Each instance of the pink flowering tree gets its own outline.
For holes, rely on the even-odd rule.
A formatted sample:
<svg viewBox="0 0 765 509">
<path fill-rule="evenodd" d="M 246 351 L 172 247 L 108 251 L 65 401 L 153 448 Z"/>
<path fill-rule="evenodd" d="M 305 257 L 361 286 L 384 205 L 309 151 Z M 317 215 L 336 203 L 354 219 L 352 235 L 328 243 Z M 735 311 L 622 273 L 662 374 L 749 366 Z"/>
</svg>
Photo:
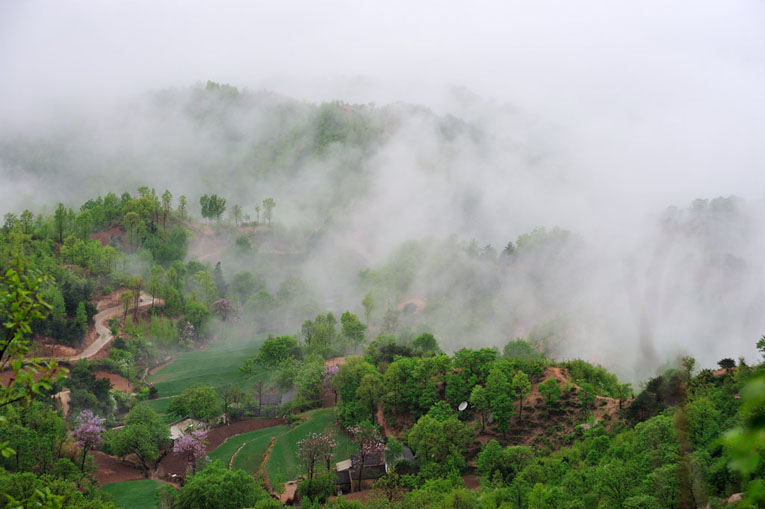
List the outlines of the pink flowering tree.
<svg viewBox="0 0 765 509">
<path fill-rule="evenodd" d="M 327 466 L 327 471 L 329 471 L 331 460 L 334 454 L 334 450 L 337 445 L 334 435 L 330 433 L 310 433 L 307 437 L 297 443 L 296 453 L 298 457 L 304 465 L 309 479 L 312 479 L 315 472 L 315 464 L 320 461 L 325 461 Z"/>
<path fill-rule="evenodd" d="M 222 321 L 226 321 L 229 316 L 235 316 L 235 310 L 231 302 L 225 299 L 219 299 L 211 304 L 210 308 L 212 312 L 220 317 Z"/>
<path fill-rule="evenodd" d="M 323 373 L 323 385 L 325 386 L 325 390 L 330 389 L 334 394 L 334 401 L 337 405 L 338 392 L 337 387 L 332 383 L 335 376 L 339 370 L 339 366 L 333 365 L 326 368 Z"/>
<path fill-rule="evenodd" d="M 173 453 L 184 455 L 194 471 L 196 467 L 196 461 L 206 454 L 204 443 L 206 436 L 206 432 L 202 431 L 192 431 L 194 432 L 182 436 L 176 440 L 173 446 Z"/>
<path fill-rule="evenodd" d="M 104 431 L 103 423 L 104 419 L 97 416 L 91 411 L 86 409 L 81 411 L 79 415 L 76 419 L 77 425 L 70 434 L 70 437 L 76 440 L 76 444 L 82 449 L 81 466 L 81 471 L 84 471 L 84 464 L 88 451 L 96 448 L 103 443 L 102 434 Z"/>
<path fill-rule="evenodd" d="M 369 456 L 382 454 L 386 447 L 383 439 L 375 427 L 369 424 L 362 424 L 358 426 L 347 428 L 352 440 L 359 445 L 361 461 L 358 484 L 358 491 L 361 491 L 361 483 L 363 476 L 363 471 L 365 460 Z"/>
<path fill-rule="evenodd" d="M 179 323 L 179 339 L 181 344 L 186 345 L 190 344 L 195 337 L 196 331 L 194 325 L 188 321 L 184 321 Z"/>
</svg>

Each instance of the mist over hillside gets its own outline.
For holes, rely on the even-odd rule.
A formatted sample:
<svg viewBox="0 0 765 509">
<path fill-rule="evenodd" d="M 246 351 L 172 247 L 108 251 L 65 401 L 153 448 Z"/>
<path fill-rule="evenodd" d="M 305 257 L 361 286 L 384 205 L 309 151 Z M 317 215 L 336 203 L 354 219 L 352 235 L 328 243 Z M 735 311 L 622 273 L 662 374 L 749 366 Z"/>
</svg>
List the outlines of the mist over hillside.
<svg viewBox="0 0 765 509">
<path fill-rule="evenodd" d="M 765 2 L 701 0 L 520 0 L 384 2 L 279 0 L 0 0 L 0 495 L 15 507 L 231 508 L 324 507 L 335 509 L 453 507 L 565 509 L 765 507 L 765 143 Z"/>
<path fill-rule="evenodd" d="M 762 271 L 756 254 L 764 238 L 758 203 L 730 197 L 662 205 L 648 193 L 620 206 L 608 200 L 596 201 L 586 174 L 580 175 L 561 132 L 520 109 L 496 106 L 464 90 L 453 90 L 462 110 L 491 112 L 491 121 L 482 123 L 404 103 L 385 105 L 304 102 L 267 91 L 252 92 L 210 82 L 186 88 L 145 93 L 105 114 L 63 117 L 34 132 L 4 129 L 0 141 L 4 211 L 50 210 L 59 200 L 76 207 L 86 199 L 112 189 L 130 190 L 145 185 L 189 196 L 192 214 L 198 214 L 198 196 L 216 192 L 254 218 L 256 205 L 267 195 L 277 199 L 276 223 L 299 241 L 292 257 L 263 263 L 266 252 L 243 255 L 233 248 L 235 237 L 219 236 L 208 261 L 221 261 L 228 277 L 241 270 L 255 270 L 275 288 L 289 278 L 298 278 L 306 287 L 308 307 L 277 322 L 287 330 L 296 330 L 304 319 L 324 311 L 361 310 L 361 297 L 372 291 L 379 315 L 411 299 L 423 300 L 425 309 L 400 316 L 402 331 L 435 333 L 445 348 L 501 346 L 515 337 L 527 338 L 556 358 L 583 357 L 604 364 L 635 380 L 650 375 L 643 366 L 672 361 L 693 349 L 701 362 L 710 365 L 731 349 L 743 356 L 754 355 L 752 340 L 763 327 Z"/>
<path fill-rule="evenodd" d="M 215 192 L 254 218 L 254 206 L 270 195 L 277 203 L 275 223 L 293 240 L 295 256 L 281 265 L 231 254 L 234 239 L 221 235 L 211 257 L 222 257 L 226 274 L 257 266 L 275 288 L 291 276 L 305 282 L 314 302 L 311 311 L 359 309 L 362 295 L 374 290 L 378 310 L 417 298 L 427 303 L 405 326 L 434 331 L 446 347 L 500 345 L 517 336 L 534 337 L 558 356 L 581 356 L 606 363 L 632 379 L 647 377 L 643 362 L 672 360 L 691 349 L 707 366 L 723 353 L 753 356 L 752 338 L 762 335 L 762 169 L 765 153 L 759 139 L 765 114 L 761 2 L 627 3 L 549 1 L 532 5 L 500 2 L 470 8 L 430 3 L 364 8 L 352 2 L 255 4 L 231 1 L 214 8 L 202 2 L 174 4 L 73 2 L 61 10 L 52 2 L 3 3 L 0 19 L 0 65 L 8 71 L 0 86 L 0 212 L 51 211 L 59 201 L 75 207 L 96 195 L 146 186 L 188 196 L 193 215 L 200 195 Z M 501 254 L 511 240 L 518 251 L 510 258 Z"/>
</svg>

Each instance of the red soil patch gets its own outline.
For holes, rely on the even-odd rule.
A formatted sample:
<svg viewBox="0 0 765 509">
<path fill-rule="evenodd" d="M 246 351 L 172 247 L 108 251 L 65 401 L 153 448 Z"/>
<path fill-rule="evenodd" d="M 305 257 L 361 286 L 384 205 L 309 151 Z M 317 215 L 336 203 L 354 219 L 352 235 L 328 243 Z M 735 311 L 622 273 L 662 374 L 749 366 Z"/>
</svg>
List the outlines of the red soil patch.
<svg viewBox="0 0 765 509">
<path fill-rule="evenodd" d="M 285 505 L 294 501 L 296 490 L 297 492 L 298 481 L 287 481 L 284 486 L 284 493 L 279 495 L 279 500 Z"/>
<path fill-rule="evenodd" d="M 209 452 L 221 445 L 227 438 L 247 432 L 285 424 L 284 420 L 280 418 L 272 418 L 268 419 L 255 419 L 237 422 L 227 426 L 222 426 L 211 429 L 207 434 L 207 443 L 206 450 Z"/>
<path fill-rule="evenodd" d="M 462 478 L 465 484 L 465 488 L 471 490 L 475 490 L 480 489 L 480 484 L 478 475 L 473 474 L 466 474 L 462 476 Z"/>
<path fill-rule="evenodd" d="M 397 311 L 402 311 L 409 306 L 414 306 L 414 310 L 417 312 L 420 312 L 426 308 L 426 304 L 425 300 L 417 298 L 412 298 L 399 303 L 396 307 Z"/>
<path fill-rule="evenodd" d="M 100 370 L 95 372 L 95 376 L 98 378 L 105 378 L 109 379 L 112 384 L 113 388 L 123 392 L 127 392 L 128 393 L 133 392 L 133 387 L 128 380 L 121 376 L 117 374 Z"/>
<path fill-rule="evenodd" d="M 326 360 L 325 359 L 324 365 L 325 369 L 331 367 L 338 366 L 338 367 L 346 363 L 346 357 L 342 356 L 340 357 L 331 358 Z"/>
<path fill-rule="evenodd" d="M 142 472 L 137 467 L 129 465 L 128 463 L 120 461 L 99 451 L 92 451 L 91 454 L 97 467 L 97 471 L 94 476 L 100 486 L 111 483 L 133 480 L 140 480 L 145 478 Z"/>
<path fill-rule="evenodd" d="M 91 234 L 90 238 L 101 242 L 103 246 L 108 246 L 113 238 L 120 238 L 124 236 L 124 232 L 121 226 L 117 225 L 110 228 L 105 231 Z"/>
</svg>

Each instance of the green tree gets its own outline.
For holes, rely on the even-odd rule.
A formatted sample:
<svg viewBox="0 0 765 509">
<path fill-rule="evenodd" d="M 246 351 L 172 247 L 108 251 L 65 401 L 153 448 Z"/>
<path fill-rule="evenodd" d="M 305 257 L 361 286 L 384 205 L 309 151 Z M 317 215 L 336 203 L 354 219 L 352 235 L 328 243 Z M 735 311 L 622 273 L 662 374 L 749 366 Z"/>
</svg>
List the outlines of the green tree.
<svg viewBox="0 0 765 509">
<path fill-rule="evenodd" d="M 246 394 L 240 386 L 236 384 L 227 384 L 227 385 L 219 389 L 220 395 L 223 405 L 223 411 L 227 425 L 231 423 L 231 410 L 233 407 L 237 407 L 244 401 Z"/>
<path fill-rule="evenodd" d="M 269 225 L 271 224 L 272 212 L 276 205 L 276 203 L 273 198 L 269 197 L 262 201 L 264 221 L 265 219 Z"/>
<path fill-rule="evenodd" d="M 131 245 L 135 246 L 135 231 L 138 226 L 140 222 L 140 217 L 136 212 L 132 212 L 132 211 L 125 214 L 123 218 L 123 224 L 128 233 Z"/>
<path fill-rule="evenodd" d="M 726 373 L 729 374 L 735 369 L 736 365 L 735 361 L 731 358 L 722 358 L 718 363 L 718 364 L 721 369 L 725 369 Z"/>
<path fill-rule="evenodd" d="M 211 274 L 205 270 L 200 270 L 194 274 L 192 282 L 193 282 L 193 292 L 199 300 L 207 306 L 208 306 L 218 299 L 219 295 L 217 286 Z"/>
<path fill-rule="evenodd" d="M 455 417 L 451 417 L 445 420 L 439 420 L 429 415 L 423 415 L 412 428 L 408 436 L 407 441 L 421 466 L 421 472 L 430 477 L 441 477 L 453 473 L 459 473 L 466 466 L 464 455 L 466 449 L 473 439 L 473 434 L 466 426 Z"/>
<path fill-rule="evenodd" d="M 156 296 L 160 294 L 165 286 L 165 272 L 161 265 L 154 265 L 151 269 L 149 278 L 147 282 L 147 290 L 152 296 L 152 310 L 154 307 Z"/>
<path fill-rule="evenodd" d="M 123 309 L 123 320 L 127 319 L 127 314 L 133 301 L 133 294 L 132 290 L 124 290 L 120 295 L 120 301 L 122 305 Z"/>
<path fill-rule="evenodd" d="M 299 360 L 303 358 L 297 339 L 291 336 L 281 336 L 277 337 L 269 336 L 260 347 L 256 356 L 252 361 L 267 369 L 273 369 L 277 367 L 286 360 L 291 358 Z M 247 369 L 244 369 L 243 373 L 247 374 Z"/>
<path fill-rule="evenodd" d="M 169 412 L 175 414 L 178 418 L 190 417 L 195 419 L 208 420 L 213 420 L 221 414 L 221 409 L 218 400 L 218 396 L 214 388 L 208 385 L 197 385 L 188 388 L 181 394 L 173 398 L 168 408 Z"/>
<path fill-rule="evenodd" d="M 204 329 L 206 324 L 212 315 L 210 310 L 207 306 L 193 298 L 188 298 L 185 304 L 184 311 L 185 319 L 194 326 L 194 334 L 197 339 Z"/>
<path fill-rule="evenodd" d="M 681 364 L 686 374 L 687 379 L 690 379 L 693 373 L 696 362 L 695 358 L 691 356 L 683 356 L 681 359 Z"/>
<path fill-rule="evenodd" d="M 91 213 L 87 209 L 77 216 L 75 223 L 77 232 L 82 240 L 87 240 L 93 228 L 94 221 Z"/>
<path fill-rule="evenodd" d="M 131 411 L 126 420 L 125 426 L 115 433 L 106 435 L 105 440 L 108 449 L 119 456 L 135 453 L 144 468 L 148 471 L 151 465 L 159 459 L 161 449 L 169 444 L 170 440 L 169 428 L 158 414 L 148 407 L 140 405 Z"/>
<path fill-rule="evenodd" d="M 633 392 L 631 384 L 627 383 L 628 384 L 618 384 L 616 391 L 617 391 L 616 395 L 619 401 L 619 408 L 621 409 L 623 405 L 623 402 L 632 396 Z"/>
<path fill-rule="evenodd" d="M 220 197 L 215 194 L 209 195 L 205 194 L 200 199 L 201 211 L 203 217 L 208 219 L 215 218 L 217 223 L 220 223 L 220 218 L 225 211 L 226 207 L 226 202 L 225 198 Z"/>
<path fill-rule="evenodd" d="M 22 229 L 23 233 L 28 235 L 32 233 L 32 228 L 34 217 L 33 213 L 26 208 L 20 215 L 20 222 Z"/>
<path fill-rule="evenodd" d="M 520 338 L 509 342 L 504 346 L 503 355 L 505 358 L 514 359 L 533 360 L 541 357 L 541 355 L 531 344 Z"/>
<path fill-rule="evenodd" d="M 324 369 L 323 360 L 320 356 L 314 354 L 301 364 L 295 378 L 295 382 L 298 397 L 306 404 L 312 407 L 319 406 L 321 401 L 321 393 Z"/>
<path fill-rule="evenodd" d="M 88 316 L 85 308 L 85 304 L 82 300 L 78 305 L 76 311 L 75 318 L 75 322 L 82 336 L 86 334 L 88 330 Z"/>
<path fill-rule="evenodd" d="M 439 347 L 438 343 L 433 335 L 429 333 L 424 333 L 412 340 L 411 347 L 417 352 L 424 355 L 437 355 L 442 353 Z"/>
<path fill-rule="evenodd" d="M 134 320 L 137 320 L 137 315 L 141 296 L 141 292 L 144 286 L 143 278 L 139 276 L 135 276 L 130 279 L 128 285 L 132 292 L 133 296 L 134 316 Z"/>
<path fill-rule="evenodd" d="M 254 507 L 259 501 L 268 499 L 268 494 L 261 488 L 253 477 L 242 470 L 229 470 L 217 462 L 213 462 L 205 468 L 195 473 L 189 478 L 177 497 L 175 507 L 179 509 L 205 509 L 209 508 L 224 509 L 238 509 L 246 507 Z"/>
<path fill-rule="evenodd" d="M 613 460 L 608 463 L 604 463 L 593 471 L 594 488 L 597 493 L 610 499 L 615 505 L 615 507 L 623 507 L 625 499 L 628 497 L 635 481 L 635 472 L 632 472 L 625 462 L 617 460 Z"/>
<path fill-rule="evenodd" d="M 481 416 L 481 432 L 485 432 L 485 426 L 486 416 L 490 409 L 490 402 L 486 391 L 481 385 L 475 385 L 470 395 L 470 403 Z"/>
<path fill-rule="evenodd" d="M 370 420 L 370 422 L 375 423 L 375 418 L 377 407 L 383 392 L 382 377 L 376 372 L 365 375 L 361 380 L 356 391 L 356 396 L 358 403 L 367 409 Z"/>
<path fill-rule="evenodd" d="M 58 239 L 59 243 L 63 243 L 63 236 L 66 226 L 67 212 L 65 207 L 63 203 L 59 203 L 54 213 L 54 221 L 55 229 L 58 234 Z"/>
<path fill-rule="evenodd" d="M 185 212 L 187 205 L 187 199 L 185 195 L 181 195 L 179 198 L 178 208 L 181 221 L 185 220 Z"/>
<path fill-rule="evenodd" d="M 265 288 L 265 282 L 261 279 L 255 277 L 251 272 L 243 271 L 234 275 L 231 281 L 231 289 L 239 298 L 239 302 L 242 304 L 246 303 L 248 298 L 254 293 L 259 290 Z"/>
<path fill-rule="evenodd" d="M 583 382 L 580 387 L 578 394 L 579 399 L 583 409 L 588 409 L 592 407 L 596 400 L 596 396 L 594 387 L 589 383 Z"/>
<path fill-rule="evenodd" d="M 346 311 L 341 315 L 342 333 L 350 342 L 354 348 L 354 352 L 356 352 L 365 339 L 365 333 L 367 326 L 359 321 L 356 315 Z"/>
<path fill-rule="evenodd" d="M 511 398 L 512 388 L 506 374 L 498 367 L 495 367 L 490 370 L 486 383 L 486 391 L 489 401 L 490 409 L 499 429 L 504 437 L 509 427 L 509 421 L 513 414 L 513 402 Z"/>
<path fill-rule="evenodd" d="M 511 383 L 514 395 L 519 401 L 519 420 L 522 420 L 523 399 L 531 393 L 532 386 L 528 377 L 525 372 L 519 371 L 514 376 Z"/>
<path fill-rule="evenodd" d="M 162 200 L 163 222 L 163 229 L 167 229 L 166 228 L 167 217 L 171 209 L 172 205 L 172 195 L 170 191 L 166 189 L 162 195 Z"/>
<path fill-rule="evenodd" d="M 58 365 L 54 362 L 43 363 L 38 359 L 24 359 L 29 352 L 28 339 L 32 332 L 32 323 L 36 320 L 44 320 L 52 307 L 44 300 L 45 286 L 51 283 L 51 278 L 28 268 L 22 260 L 16 260 L 0 279 L 0 354 L 0 370 L 10 374 L 0 386 L 0 409 L 16 402 L 28 401 L 45 390 L 50 389 L 53 375 Z M 6 457 L 12 452 L 8 447 L 6 442 L 0 442 L 0 453 Z M 4 425 L 6 418 L 0 415 L 0 426 Z"/>
<path fill-rule="evenodd" d="M 234 221 L 236 227 L 238 227 L 242 219 L 242 209 L 240 205 L 236 204 L 234 204 L 230 212 L 231 216 L 231 217 Z"/>
<path fill-rule="evenodd" d="M 557 381 L 553 378 L 549 378 L 538 386 L 540 393 L 545 398 L 548 408 L 551 408 L 555 405 L 562 394 L 562 390 L 560 386 Z"/>
</svg>

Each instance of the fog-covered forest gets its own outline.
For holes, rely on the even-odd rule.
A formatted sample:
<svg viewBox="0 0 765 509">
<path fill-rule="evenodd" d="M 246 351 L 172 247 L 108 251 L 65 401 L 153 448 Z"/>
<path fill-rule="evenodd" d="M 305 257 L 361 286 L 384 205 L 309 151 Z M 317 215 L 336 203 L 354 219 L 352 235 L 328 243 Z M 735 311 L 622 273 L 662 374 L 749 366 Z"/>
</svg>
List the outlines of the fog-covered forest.
<svg viewBox="0 0 765 509">
<path fill-rule="evenodd" d="M 460 16 L 455 5 L 410 7 L 406 19 L 340 2 L 325 6 L 225 3 L 217 11 L 197 2 L 181 7 L 75 2 L 69 11 L 47 1 L 26 5 L 0 4 L 0 65 L 11 71 L 0 89 L 0 316 L 4 330 L 0 347 L 0 507 L 394 507 L 633 508 L 758 507 L 764 503 L 763 406 L 765 205 L 760 176 L 765 154 L 756 134 L 761 127 L 762 34 L 751 20 L 763 10 L 753 2 L 724 7 L 704 2 L 690 22 L 677 7 L 595 6 L 494 6 Z M 315 67 L 312 43 L 326 67 Z M 276 26 L 296 29 L 290 40 Z"/>
</svg>

